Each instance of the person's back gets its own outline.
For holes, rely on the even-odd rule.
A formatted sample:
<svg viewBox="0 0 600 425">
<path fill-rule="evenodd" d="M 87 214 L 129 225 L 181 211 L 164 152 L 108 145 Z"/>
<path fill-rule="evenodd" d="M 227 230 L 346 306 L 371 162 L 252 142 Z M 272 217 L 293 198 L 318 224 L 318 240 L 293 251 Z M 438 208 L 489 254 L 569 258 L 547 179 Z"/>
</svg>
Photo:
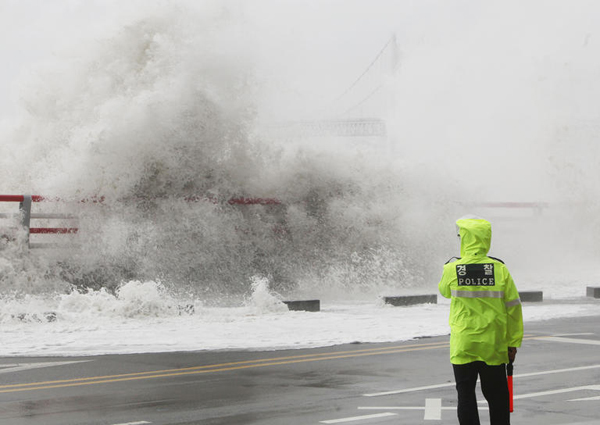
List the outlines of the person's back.
<svg viewBox="0 0 600 425">
<path fill-rule="evenodd" d="M 516 347 L 520 346 L 523 334 L 522 313 L 519 295 L 511 275 L 503 262 L 487 255 L 491 244 L 491 225 L 488 221 L 476 218 L 457 219 L 457 225 L 461 239 L 461 258 L 446 264 L 439 286 L 440 293 L 447 298 L 451 298 L 450 317 L 451 334 L 450 349 L 450 359 L 454 368 L 459 396 L 458 416 L 461 424 L 479 424 L 475 394 L 475 385 L 478 374 L 481 378 L 483 392 L 490 405 L 490 414 L 493 424 L 508 424 L 509 420 L 505 365 L 516 352 Z"/>
</svg>

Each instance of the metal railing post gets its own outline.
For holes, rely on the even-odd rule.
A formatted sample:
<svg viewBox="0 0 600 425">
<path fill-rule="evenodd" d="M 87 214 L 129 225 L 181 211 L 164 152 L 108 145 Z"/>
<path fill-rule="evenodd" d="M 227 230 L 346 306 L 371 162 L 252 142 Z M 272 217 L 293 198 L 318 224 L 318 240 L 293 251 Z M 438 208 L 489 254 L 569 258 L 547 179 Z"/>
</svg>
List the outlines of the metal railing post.
<svg viewBox="0 0 600 425">
<path fill-rule="evenodd" d="M 26 232 L 26 243 L 29 248 L 30 236 L 30 229 L 31 213 L 32 195 L 23 195 L 23 201 L 19 205 L 20 210 L 21 214 L 21 223 Z"/>
</svg>

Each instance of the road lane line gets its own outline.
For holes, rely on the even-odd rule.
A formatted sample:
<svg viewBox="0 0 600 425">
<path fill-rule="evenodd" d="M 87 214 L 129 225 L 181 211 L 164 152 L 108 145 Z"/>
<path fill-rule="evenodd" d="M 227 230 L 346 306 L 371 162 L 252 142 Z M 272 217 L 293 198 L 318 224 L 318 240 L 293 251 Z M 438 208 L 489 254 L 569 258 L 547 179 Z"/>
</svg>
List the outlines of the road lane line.
<svg viewBox="0 0 600 425">
<path fill-rule="evenodd" d="M 545 341 L 558 342 L 577 344 L 590 345 L 600 345 L 600 340 L 581 339 L 575 338 L 560 337 L 556 336 L 557 337 L 550 337 L 540 338 Z"/>
<path fill-rule="evenodd" d="M 455 386 L 455 382 L 451 382 L 447 383 L 425 386 L 397 390 L 393 390 L 382 392 L 375 393 L 363 394 L 363 396 L 368 397 L 373 397 L 384 396 L 416 391 L 435 389 Z M 548 338 L 544 336 L 538 337 L 539 336 L 526 335 L 525 340 L 536 339 L 543 339 Z M 527 375 L 515 375 L 515 377 L 525 376 Z M 538 374 L 544 374 L 548 372 L 543 372 Z M 596 366 L 600 368 L 600 365 Z M 591 368 L 595 368 L 595 366 Z M 558 372 L 553 373 L 559 373 Z"/>
<path fill-rule="evenodd" d="M 143 421 L 137 421 L 135 422 L 130 422 L 126 423 L 114 424 L 115 425 L 138 425 L 151 424 L 151 422 Z"/>
<path fill-rule="evenodd" d="M 82 363 L 92 361 L 90 360 L 84 360 L 80 361 L 72 361 L 50 362 L 26 363 L 0 364 L 0 374 L 12 373 L 27 370 L 49 367 L 66 365 L 71 364 Z"/>
<path fill-rule="evenodd" d="M 187 368 L 143 372 L 71 379 L 6 385 L 0 385 L 0 393 L 40 390 L 78 386 L 102 384 L 129 381 L 211 373 L 262 367 L 338 359 L 378 355 L 382 355 L 425 350 L 447 348 L 449 343 L 438 343 L 418 344 L 346 351 L 261 359 L 212 365 L 199 366 Z"/>
<path fill-rule="evenodd" d="M 570 402 L 581 401 L 600 401 L 600 396 L 595 396 L 597 397 L 591 397 L 575 399 L 568 400 L 566 400 Z"/>
<path fill-rule="evenodd" d="M 589 385 L 585 386 L 582 386 L 566 388 L 538 392 L 526 394 L 516 395 L 515 394 L 514 399 L 521 399 L 530 398 L 549 395 L 562 394 L 566 393 L 571 392 L 586 390 L 591 390 L 600 391 L 600 385 Z"/>
<path fill-rule="evenodd" d="M 427 390 L 436 389 L 455 386 L 455 382 L 451 382 L 447 383 L 425 386 L 415 387 L 397 390 L 375 393 L 363 394 L 364 397 L 375 397 L 399 394 Z M 537 372 L 515 374 L 514 377 L 517 378 L 546 375 L 582 371 L 600 368 L 600 364 L 594 365 L 577 367 L 560 369 Z"/>
<path fill-rule="evenodd" d="M 513 398 L 516 399 L 522 399 L 538 397 L 550 395 L 563 394 L 571 392 L 582 391 L 600 391 L 600 385 L 588 385 L 586 386 L 582 386 L 563 388 L 555 390 L 550 390 L 532 393 L 515 395 Z M 588 399 L 581 399 L 567 400 L 570 401 L 574 401 L 600 399 L 600 397 L 591 397 Z M 484 399 L 477 402 L 480 403 L 487 403 Z"/>
<path fill-rule="evenodd" d="M 392 395 L 418 391 L 425 390 L 456 386 L 454 382 L 449 383 L 439 384 L 434 385 L 424 386 L 397 390 L 393 390 L 384 392 L 375 393 L 363 394 L 363 396 L 368 397 L 374 397 Z"/>
<path fill-rule="evenodd" d="M 540 372 L 533 372 L 529 373 L 515 374 L 514 377 L 525 377 L 545 375 L 572 372 L 587 370 L 596 369 L 600 368 L 600 364 L 596 364 L 598 365 L 593 365 L 577 367 L 560 369 L 544 371 Z"/>
<path fill-rule="evenodd" d="M 151 424 L 151 422 L 143 421 L 135 421 L 137 422 L 132 422 L 117 424 L 113 424 L 116 425 L 138 425 Z"/>
<path fill-rule="evenodd" d="M 361 406 L 356 409 L 361 410 L 423 410 L 426 408 L 422 406 Z M 440 410 L 456 410 L 456 406 L 442 406 Z M 478 406 L 478 410 L 488 410 L 488 406 Z"/>
<path fill-rule="evenodd" d="M 404 345 L 332 352 L 260 359 L 211 365 L 198 366 L 186 368 L 141 372 L 113 375 L 89 377 L 72 379 L 5 385 L 0 385 L 0 393 L 40 390 L 86 385 L 106 384 L 127 381 L 162 378 L 187 375 L 211 373 L 253 368 L 309 362 L 378 355 L 385 355 L 416 351 L 445 348 L 449 346 L 448 342 Z M 393 391 L 368 395 L 366 396 L 384 395 L 450 386 L 454 386 L 454 382 L 436 386 L 420 387 L 413 389 Z M 546 372 L 515 376 L 532 376 L 536 374 L 559 373 L 559 371 Z M 530 337 L 530 339 L 547 339 L 553 337 Z M 583 370 L 575 368 L 570 370 Z"/>
<path fill-rule="evenodd" d="M 572 333 L 556 334 L 550 335 L 553 337 L 561 337 L 580 336 L 586 336 L 597 335 L 594 333 L 590 332 L 586 332 L 584 333 Z"/>
<path fill-rule="evenodd" d="M 398 414 L 389 412 L 382 413 L 369 415 L 367 415 L 350 417 L 338 419 L 321 421 L 318 423 L 329 424 L 333 424 L 349 422 L 365 420 L 379 418 L 394 416 Z"/>
</svg>

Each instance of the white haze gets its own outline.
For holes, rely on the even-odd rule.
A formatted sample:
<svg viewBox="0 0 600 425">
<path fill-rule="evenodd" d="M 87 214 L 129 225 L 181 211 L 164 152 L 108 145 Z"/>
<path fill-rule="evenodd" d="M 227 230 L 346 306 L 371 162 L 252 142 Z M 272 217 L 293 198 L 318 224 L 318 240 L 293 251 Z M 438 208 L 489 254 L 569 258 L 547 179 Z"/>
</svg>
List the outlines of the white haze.
<svg viewBox="0 0 600 425">
<path fill-rule="evenodd" d="M 6 95 L 0 105 L 0 161 L 3 193 L 30 193 L 59 198 L 63 201 L 33 205 L 43 211 L 76 213 L 79 217 L 79 235 L 52 238 L 71 245 L 64 250 L 25 250 L 22 232 L 1 240 L 0 286 L 6 309 L 2 322 L 17 323 L 30 302 L 41 304 L 32 310 L 38 316 L 48 309 L 59 312 L 59 321 L 73 322 L 95 305 L 108 316 L 129 317 L 118 297 L 121 288 L 158 286 L 180 302 L 236 306 L 253 295 L 252 281 L 268 278 L 271 289 L 287 296 L 372 300 L 377 294 L 434 291 L 444 260 L 459 253 L 452 220 L 468 212 L 488 217 L 495 227 L 492 254 L 505 259 L 521 288 L 580 287 L 600 277 L 595 261 L 599 252 L 594 238 L 600 231 L 598 191 L 600 151 L 595 138 L 599 135 L 600 7 L 593 1 L 476 2 L 472 1 L 179 1 L 0 1 L 0 46 L 6 57 L 0 88 Z M 275 126 L 293 121 L 349 118 L 348 110 L 357 116 L 386 119 L 388 138 L 371 140 L 323 137 L 310 140 L 269 132 Z M 382 58 L 349 94 L 345 94 L 394 33 L 399 49 L 399 66 L 392 72 Z M 480 204 L 492 201 L 546 202 L 540 216 L 534 209 L 486 208 Z M 225 201 L 235 197 L 277 198 L 280 206 L 231 206 Z M 383 89 L 362 108 L 352 108 L 378 83 Z M 176 311 L 165 295 L 157 310 Z M 102 197 L 103 202 L 78 202 Z M 15 211 L 12 203 L 2 211 Z"/>
</svg>

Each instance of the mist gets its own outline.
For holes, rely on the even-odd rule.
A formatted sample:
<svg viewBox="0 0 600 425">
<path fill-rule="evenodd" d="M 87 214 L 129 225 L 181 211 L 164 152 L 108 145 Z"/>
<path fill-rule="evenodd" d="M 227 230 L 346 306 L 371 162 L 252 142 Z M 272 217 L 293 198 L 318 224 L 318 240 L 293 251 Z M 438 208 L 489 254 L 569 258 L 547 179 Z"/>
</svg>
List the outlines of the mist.
<svg viewBox="0 0 600 425">
<path fill-rule="evenodd" d="M 65 208 L 81 215 L 77 244 L 86 248 L 66 254 L 24 253 L 19 247 L 7 246 L 3 253 L 13 263 L 3 269 L 2 286 L 25 292 L 71 287 L 114 287 L 129 279 L 160 280 L 179 290 L 222 295 L 248 291 L 253 277 L 265 274 L 277 290 L 307 294 L 420 290 L 435 286 L 444 260 L 458 253 L 453 221 L 467 212 L 489 218 L 494 226 L 493 252 L 525 278 L 564 258 L 579 266 L 592 261 L 599 252 L 593 236 L 600 231 L 598 208 L 599 149 L 593 138 L 598 134 L 600 46 L 597 6 L 591 1 L 492 2 L 454 1 L 256 1 L 248 2 L 70 1 L 54 4 L 33 1 L 0 3 L 3 48 L 11 59 L 3 74 L 1 90 L 9 94 L 0 106 L 0 148 L 4 193 L 31 193 L 71 200 Z M 299 137 L 292 133 L 271 133 L 271 128 L 299 121 L 374 119 L 386 121 L 386 138 Z M 275 198 L 284 206 L 234 207 L 226 201 L 238 197 Z M 540 207 L 484 206 L 490 202 L 539 203 Z M 105 198 L 103 207 L 77 202 L 92 196 Z M 209 200 L 191 203 L 183 200 L 192 196 Z"/>
</svg>

